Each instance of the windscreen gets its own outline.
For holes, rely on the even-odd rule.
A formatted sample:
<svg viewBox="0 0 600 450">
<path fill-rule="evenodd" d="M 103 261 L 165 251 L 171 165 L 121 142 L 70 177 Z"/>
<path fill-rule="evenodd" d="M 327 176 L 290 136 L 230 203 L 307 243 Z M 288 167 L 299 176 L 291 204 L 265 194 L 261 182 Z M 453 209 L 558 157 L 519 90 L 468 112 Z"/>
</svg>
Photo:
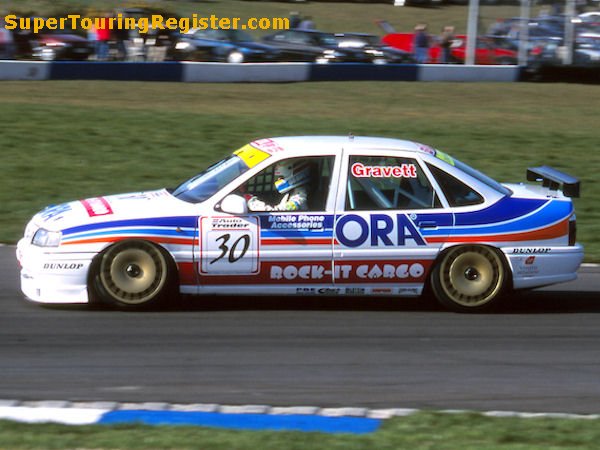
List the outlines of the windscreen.
<svg viewBox="0 0 600 450">
<path fill-rule="evenodd" d="M 172 192 L 172 195 L 181 200 L 191 203 L 199 203 L 204 201 L 211 197 L 217 192 L 228 184 L 247 171 L 271 155 L 258 149 L 249 144 L 234 152 L 234 154 L 212 165 L 204 171 L 183 183 Z"/>
</svg>

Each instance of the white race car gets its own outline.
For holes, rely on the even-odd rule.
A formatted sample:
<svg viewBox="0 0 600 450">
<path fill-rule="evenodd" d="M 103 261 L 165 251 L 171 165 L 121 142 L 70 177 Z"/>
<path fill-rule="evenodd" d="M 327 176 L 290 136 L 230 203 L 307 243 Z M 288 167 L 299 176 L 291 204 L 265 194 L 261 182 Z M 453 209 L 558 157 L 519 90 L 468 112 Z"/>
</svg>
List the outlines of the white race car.
<svg viewBox="0 0 600 450">
<path fill-rule="evenodd" d="M 572 198 L 579 195 L 579 180 L 546 166 L 528 169 L 527 179 L 544 185 L 501 184 L 446 154 L 420 143 L 384 138 L 310 136 L 263 139 L 252 142 L 174 189 L 99 197 L 48 207 L 33 217 L 16 249 L 21 264 L 21 289 L 31 301 L 46 303 L 81 303 L 102 302 L 123 308 L 142 307 L 177 300 L 179 294 L 274 295 L 348 295 L 419 296 L 428 287 L 442 304 L 455 311 L 479 311 L 493 307 L 507 290 L 535 287 L 573 280 L 583 259 L 583 247 L 575 242 L 576 224 Z"/>
</svg>

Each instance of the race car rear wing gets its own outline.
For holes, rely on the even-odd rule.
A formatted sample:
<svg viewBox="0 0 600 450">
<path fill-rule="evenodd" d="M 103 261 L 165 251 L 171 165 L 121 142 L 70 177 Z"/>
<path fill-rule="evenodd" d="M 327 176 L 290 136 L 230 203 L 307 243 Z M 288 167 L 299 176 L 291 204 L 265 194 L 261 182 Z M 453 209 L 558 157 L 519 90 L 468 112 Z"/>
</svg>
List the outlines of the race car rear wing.
<svg viewBox="0 0 600 450">
<path fill-rule="evenodd" d="M 548 166 L 540 166 L 542 167 L 528 168 L 526 176 L 528 181 L 541 181 L 544 187 L 547 187 L 552 190 L 558 190 L 562 186 L 562 191 L 565 196 L 570 197 L 579 197 L 580 193 L 580 181 L 574 177 Z"/>
</svg>

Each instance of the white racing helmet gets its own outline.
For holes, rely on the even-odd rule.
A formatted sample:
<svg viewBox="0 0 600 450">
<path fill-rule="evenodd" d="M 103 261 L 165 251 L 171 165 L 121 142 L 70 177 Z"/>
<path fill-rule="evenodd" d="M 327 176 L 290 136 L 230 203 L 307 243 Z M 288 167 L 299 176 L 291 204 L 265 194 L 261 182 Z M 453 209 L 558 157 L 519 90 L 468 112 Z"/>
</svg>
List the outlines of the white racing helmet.
<svg viewBox="0 0 600 450">
<path fill-rule="evenodd" d="M 298 159 L 300 160 L 288 160 L 277 163 L 274 169 L 274 176 L 275 180 L 274 185 L 279 193 L 284 194 L 295 188 L 303 185 L 309 182 L 310 178 L 310 164 L 304 160 Z"/>
</svg>

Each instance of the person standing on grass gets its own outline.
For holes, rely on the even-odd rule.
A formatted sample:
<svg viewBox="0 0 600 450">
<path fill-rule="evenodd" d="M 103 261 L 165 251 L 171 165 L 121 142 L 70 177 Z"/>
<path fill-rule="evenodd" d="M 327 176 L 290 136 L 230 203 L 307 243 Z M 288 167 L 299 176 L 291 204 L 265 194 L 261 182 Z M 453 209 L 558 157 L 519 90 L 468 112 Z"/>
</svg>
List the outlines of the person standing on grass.
<svg viewBox="0 0 600 450">
<path fill-rule="evenodd" d="M 413 43 L 413 47 L 414 55 L 415 59 L 418 64 L 424 64 L 428 62 L 429 58 L 430 37 L 427 31 L 427 24 L 418 24 L 415 28 L 414 38 Z"/>
<path fill-rule="evenodd" d="M 111 38 L 111 32 L 109 22 L 109 18 L 110 16 L 107 12 L 103 17 L 99 19 L 99 25 L 96 29 L 96 55 L 98 61 L 104 61 L 108 60 L 109 52 L 109 42 Z"/>
<path fill-rule="evenodd" d="M 445 26 L 442 30 L 440 39 L 441 55 L 441 63 L 447 64 L 452 62 L 451 48 L 455 38 L 454 33 L 454 26 Z"/>
</svg>

